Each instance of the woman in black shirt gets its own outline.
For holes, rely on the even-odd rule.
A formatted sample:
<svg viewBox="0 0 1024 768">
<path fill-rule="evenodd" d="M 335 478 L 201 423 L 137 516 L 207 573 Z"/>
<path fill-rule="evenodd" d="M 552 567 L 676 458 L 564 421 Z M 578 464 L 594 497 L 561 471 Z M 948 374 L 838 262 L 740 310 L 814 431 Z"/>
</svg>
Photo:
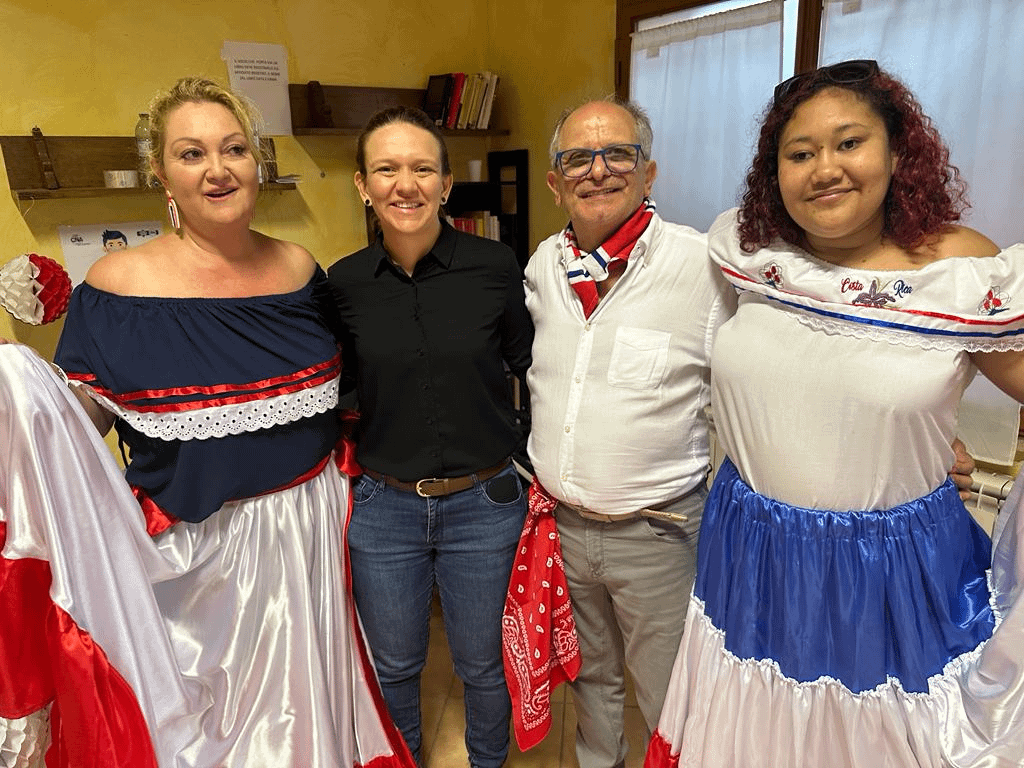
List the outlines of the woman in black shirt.
<svg viewBox="0 0 1024 768">
<path fill-rule="evenodd" d="M 372 245 L 335 263 L 328 272 L 337 302 L 340 339 L 348 372 L 354 374 L 359 402 L 358 459 L 365 473 L 355 481 L 348 533 L 354 592 L 390 712 L 416 758 L 420 759 L 420 673 L 425 663 L 433 588 L 437 584 L 455 670 L 464 683 L 468 750 L 473 768 L 499 768 L 507 756 L 510 708 L 501 655 L 501 617 L 510 571 L 526 508 L 522 487 L 509 458 L 519 439 L 504 366 L 521 376 L 529 366 L 533 331 L 524 301 L 522 278 L 514 253 L 503 244 L 454 230 L 439 214 L 453 184 L 448 155 L 441 133 L 421 110 L 398 106 L 375 114 L 358 139 L 355 182 L 366 206 L 372 206 L 380 234 Z"/>
</svg>

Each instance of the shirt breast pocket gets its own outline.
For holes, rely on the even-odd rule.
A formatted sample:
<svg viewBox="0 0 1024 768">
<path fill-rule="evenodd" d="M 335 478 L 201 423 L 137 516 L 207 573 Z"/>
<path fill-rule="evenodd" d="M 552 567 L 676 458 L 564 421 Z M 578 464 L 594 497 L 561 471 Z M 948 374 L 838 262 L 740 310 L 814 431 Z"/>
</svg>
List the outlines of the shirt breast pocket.
<svg viewBox="0 0 1024 768">
<path fill-rule="evenodd" d="M 661 331 L 624 326 L 617 329 L 608 370 L 608 383 L 612 386 L 633 389 L 647 389 L 659 386 L 666 371 L 671 334 Z"/>
</svg>

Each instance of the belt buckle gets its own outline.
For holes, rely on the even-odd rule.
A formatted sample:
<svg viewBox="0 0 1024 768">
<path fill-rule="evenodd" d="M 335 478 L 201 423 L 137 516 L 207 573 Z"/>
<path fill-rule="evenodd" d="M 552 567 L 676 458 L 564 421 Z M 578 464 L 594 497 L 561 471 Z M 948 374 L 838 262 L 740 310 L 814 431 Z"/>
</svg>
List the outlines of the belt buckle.
<svg viewBox="0 0 1024 768">
<path fill-rule="evenodd" d="M 434 496 L 435 494 L 423 489 L 423 485 L 442 482 L 442 479 L 434 478 L 423 478 L 425 479 L 418 480 L 415 485 L 415 491 L 420 497 L 427 498 Z"/>
</svg>

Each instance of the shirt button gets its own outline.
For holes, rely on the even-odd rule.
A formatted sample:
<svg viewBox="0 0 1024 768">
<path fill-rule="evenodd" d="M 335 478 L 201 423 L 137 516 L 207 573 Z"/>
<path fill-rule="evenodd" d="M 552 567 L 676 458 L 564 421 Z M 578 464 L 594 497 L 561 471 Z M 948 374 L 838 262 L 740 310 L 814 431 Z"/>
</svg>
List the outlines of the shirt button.
<svg viewBox="0 0 1024 768">
<path fill-rule="evenodd" d="M 570 433 L 571 429 L 571 427 L 567 425 L 568 426 L 565 426 L 564 430 L 566 433 Z"/>
<path fill-rule="evenodd" d="M 574 379 L 575 383 L 580 383 L 581 379 L 581 377 L 577 376 Z"/>
<path fill-rule="evenodd" d="M 563 473 L 560 475 L 560 479 L 563 481 L 567 480 L 567 473 Z"/>
<path fill-rule="evenodd" d="M 591 323 L 589 322 L 585 324 L 585 331 L 589 331 L 591 328 Z"/>
</svg>

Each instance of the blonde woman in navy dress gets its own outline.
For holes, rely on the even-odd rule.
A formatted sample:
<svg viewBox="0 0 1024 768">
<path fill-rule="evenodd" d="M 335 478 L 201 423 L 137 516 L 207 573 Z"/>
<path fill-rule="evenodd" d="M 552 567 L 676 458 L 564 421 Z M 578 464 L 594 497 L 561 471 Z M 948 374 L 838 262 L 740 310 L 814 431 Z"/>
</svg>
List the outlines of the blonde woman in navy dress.
<svg viewBox="0 0 1024 768">
<path fill-rule="evenodd" d="M 984 236 L 956 223 L 964 207 L 963 187 L 937 134 L 908 89 L 867 60 L 828 66 L 780 84 L 765 117 L 741 209 L 722 214 L 709 232 L 710 256 L 740 292 L 738 311 L 716 336 L 712 359 L 712 400 L 718 434 L 728 456 L 716 478 L 702 523 L 695 587 L 665 709 L 647 756 L 646 766 L 879 768 L 883 766 L 1020 766 L 1024 760 L 1024 610 L 1020 600 L 1024 554 L 1018 489 L 1001 514 L 994 545 L 969 515 L 947 475 L 961 394 L 978 370 L 1019 401 L 1024 394 L 1024 246 L 1000 250 Z"/>
<path fill-rule="evenodd" d="M 71 621 L 45 640 L 66 650 L 54 658 L 54 765 L 227 766 L 248 768 L 410 766 L 412 759 L 386 713 L 350 596 L 343 533 L 349 502 L 348 478 L 339 470 L 337 401 L 340 366 L 337 347 L 321 312 L 327 277 L 304 248 L 250 229 L 258 190 L 259 149 L 254 137 L 255 116 L 244 101 L 209 80 L 185 79 L 152 105 L 152 171 L 166 191 L 173 231 L 133 249 L 112 252 L 95 264 L 73 296 L 56 356 L 101 434 L 114 427 L 127 451 L 125 485 L 111 479 L 110 461 L 95 433 L 68 455 L 38 504 L 6 508 L 12 536 L 3 555 L 44 557 L 54 573 L 50 594 Z M 39 462 L 13 465 L 17 484 L 32 488 L 34 468 L 47 461 L 39 430 L 18 429 L 28 417 L 7 407 L 3 430 L 41 453 Z M 33 364 L 6 357 L 0 374 L 36 384 L 27 395 L 49 391 Z M 51 401 L 64 431 L 74 429 L 78 415 L 61 400 L 60 386 Z M 80 484 L 87 488 L 69 505 L 43 503 Z M 76 677 L 60 666 L 101 671 Z M 21 410 L 29 412 L 41 398 L 27 396 Z"/>
</svg>

